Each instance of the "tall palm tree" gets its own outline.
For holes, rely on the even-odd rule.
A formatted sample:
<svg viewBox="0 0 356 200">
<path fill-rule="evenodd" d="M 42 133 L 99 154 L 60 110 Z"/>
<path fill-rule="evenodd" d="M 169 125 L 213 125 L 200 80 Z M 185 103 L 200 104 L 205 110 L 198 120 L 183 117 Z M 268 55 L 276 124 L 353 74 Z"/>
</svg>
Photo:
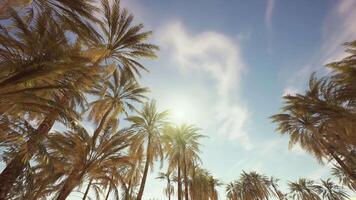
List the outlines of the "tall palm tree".
<svg viewBox="0 0 356 200">
<path fill-rule="evenodd" d="M 324 199 L 329 200 L 341 200 L 348 199 L 348 195 L 347 194 L 342 187 L 339 186 L 334 183 L 329 179 L 325 180 L 321 180 L 321 192 L 320 196 Z"/>
<path fill-rule="evenodd" d="M 178 200 L 182 200 L 182 173 L 185 189 L 185 199 L 188 200 L 189 193 L 188 178 L 188 167 L 193 166 L 198 161 L 200 161 L 199 154 L 200 150 L 199 149 L 200 145 L 199 140 L 205 136 L 199 134 L 199 129 L 191 125 L 184 124 L 179 126 L 169 126 L 165 128 L 165 132 L 163 136 L 163 140 L 165 145 L 165 150 L 168 160 L 168 171 L 172 171 L 177 170 L 177 182 L 178 196 Z"/>
<path fill-rule="evenodd" d="M 134 109 L 133 103 L 141 103 L 145 97 L 144 94 L 149 90 L 146 88 L 140 87 L 136 80 L 132 78 L 128 71 L 124 69 L 121 73 L 115 68 L 111 76 L 109 76 L 107 81 L 105 81 L 103 86 L 96 90 L 91 91 L 91 93 L 96 95 L 100 98 L 90 103 L 89 119 L 93 121 L 97 126 L 93 134 L 92 142 L 94 149 L 97 144 L 97 139 L 100 133 L 107 128 L 107 125 L 110 124 L 112 131 L 115 132 L 118 126 L 119 118 L 120 114 L 125 113 L 127 116 L 127 112 Z M 86 197 L 92 182 L 90 179 L 83 200 Z"/>
<path fill-rule="evenodd" d="M 190 187 L 189 186 L 190 192 L 190 198 L 193 200 L 217 200 L 218 196 L 217 187 L 221 185 L 221 182 L 210 174 L 207 170 L 203 169 L 198 166 L 195 167 L 191 169 L 191 174 L 189 183 Z"/>
<path fill-rule="evenodd" d="M 346 43 L 347 51 L 351 55 L 339 61 L 328 64 L 326 66 L 332 69 L 332 73 L 328 76 L 318 79 L 313 73 L 309 82 L 309 87 L 305 94 L 300 94 L 284 97 L 285 101 L 285 106 L 283 107 L 282 114 L 272 116 L 273 121 L 279 123 L 278 130 L 284 134 L 290 134 L 290 144 L 299 143 L 303 149 L 311 153 L 320 161 L 334 159 L 345 173 L 353 180 L 356 180 L 356 161 L 355 157 L 356 153 L 354 149 L 356 142 L 356 137 L 354 133 L 356 129 L 356 116 L 355 112 L 356 104 L 356 84 L 355 55 L 356 41 Z"/>
<path fill-rule="evenodd" d="M 53 113 L 57 113 L 58 119 L 69 122 L 75 121 L 78 116 L 72 109 L 72 107 L 64 107 L 58 99 L 65 93 L 70 97 L 79 101 L 83 101 L 83 97 L 78 90 L 78 87 L 71 84 L 76 76 L 84 73 L 89 60 L 82 56 L 80 50 L 74 45 L 70 44 L 64 33 L 57 22 L 49 19 L 51 15 L 47 14 L 39 15 L 31 25 L 27 26 L 21 17 L 13 12 L 14 27 L 11 33 L 2 30 L 0 36 L 2 43 L 2 49 L 0 51 L 0 65 L 1 69 L 0 78 L 0 111 L 5 114 L 11 116 L 19 116 L 24 119 L 27 116 L 35 123 L 42 120 L 44 116 L 49 116 Z M 49 131 L 50 127 L 43 124 L 39 125 L 35 134 L 22 144 L 20 149 L 0 175 L 0 181 L 5 184 L 0 185 L 0 198 L 3 198 L 8 193 L 14 182 L 24 169 L 28 160 L 38 151 L 37 142 L 44 139 L 38 132 L 43 131 Z M 51 118 L 42 122 L 47 122 L 55 119 Z"/>
<path fill-rule="evenodd" d="M 159 172 L 158 177 L 155 177 L 158 179 L 167 181 L 167 184 L 165 189 L 164 190 L 165 195 L 168 197 L 168 200 L 171 200 L 171 197 L 174 193 L 174 187 L 171 183 L 173 177 L 171 177 L 171 173 L 170 172 L 162 173 L 164 172 Z"/>
<path fill-rule="evenodd" d="M 309 89 L 304 96 L 299 94 L 292 96 L 285 96 L 286 104 L 283 109 L 283 113 L 272 116 L 273 121 L 278 123 L 277 130 L 284 134 L 289 134 L 290 138 L 290 147 L 298 143 L 302 148 L 311 153 L 322 163 L 324 158 L 327 160 L 334 159 L 349 176 L 356 180 L 356 171 L 352 169 L 355 165 L 354 152 L 352 149 L 353 144 L 350 140 L 351 131 L 355 129 L 355 125 L 348 126 L 343 119 L 348 117 L 356 119 L 354 115 L 347 111 L 347 108 L 342 106 L 347 102 L 338 101 L 335 96 L 335 85 L 326 79 L 317 79 L 312 75 L 309 84 Z"/>
<path fill-rule="evenodd" d="M 253 171 L 248 173 L 247 174 L 244 170 L 239 178 L 240 179 L 228 184 L 226 188 L 227 196 L 230 200 L 257 200 L 255 199 L 262 200 L 268 200 L 271 193 L 270 182 L 268 178 L 264 175 Z"/>
<path fill-rule="evenodd" d="M 321 189 L 314 181 L 305 179 L 306 178 L 300 178 L 298 181 L 294 182 L 290 182 L 288 183 L 290 194 L 291 195 L 293 199 L 308 200 L 321 200 L 321 197 L 320 199 L 319 195 Z"/>
<path fill-rule="evenodd" d="M 163 128 L 167 123 L 167 117 L 168 113 L 167 111 L 159 112 L 157 109 L 156 103 L 153 99 L 151 102 L 146 103 L 143 107 L 141 111 L 138 111 L 138 115 L 132 116 L 127 117 L 127 121 L 132 122 L 131 128 L 135 130 L 139 136 L 141 141 L 141 145 L 146 147 L 145 155 L 146 159 L 140 187 L 137 198 L 139 200 L 141 200 L 143 195 L 144 190 L 147 176 L 149 168 L 153 168 L 154 161 L 158 159 L 163 160 L 163 151 L 161 143 L 161 137 Z"/>
<path fill-rule="evenodd" d="M 51 137 L 50 150 L 54 157 L 58 158 L 63 157 L 63 171 L 65 171 L 67 175 L 65 179 L 61 183 L 61 187 L 57 194 L 56 199 L 59 200 L 65 200 L 75 187 L 79 186 L 87 176 L 89 180 L 96 179 L 102 179 L 98 177 L 103 177 L 103 179 L 111 179 L 114 171 L 125 165 L 130 165 L 131 160 L 135 159 L 133 155 L 127 154 L 127 150 L 130 145 L 132 134 L 125 129 L 120 130 L 118 133 L 112 134 L 110 128 L 98 137 L 99 143 L 94 149 L 92 141 L 93 137 L 88 134 L 84 128 L 78 128 L 78 129 L 61 134 L 62 133 L 55 134 Z M 115 181 L 111 181 L 111 183 L 115 183 Z"/>
<path fill-rule="evenodd" d="M 113 64 L 117 64 L 120 69 L 125 68 L 129 68 L 131 73 L 139 73 L 139 69 L 144 67 L 136 60 L 142 58 L 152 58 L 157 47 L 153 45 L 145 43 L 151 32 L 142 32 L 143 25 L 131 26 L 133 15 L 128 15 L 126 10 L 121 10 L 117 0 L 111 7 L 108 1 L 102 0 L 103 7 L 101 11 L 104 15 L 103 21 L 96 24 L 102 28 L 103 35 L 95 37 L 96 33 L 90 34 L 94 37 L 82 38 L 82 34 L 85 36 L 96 29 L 84 29 L 87 31 L 72 31 L 78 35 L 78 42 L 75 46 L 78 53 L 73 54 L 73 51 L 62 51 L 74 56 L 69 58 L 79 60 L 71 63 L 65 62 L 66 66 L 75 68 L 80 65 L 86 66 L 85 72 L 78 76 L 71 73 L 62 73 L 64 78 L 73 77 L 75 80 L 67 80 L 65 86 L 71 90 L 61 91 L 56 84 L 52 85 L 39 85 L 36 90 L 50 89 L 55 92 L 60 92 L 60 94 L 54 98 L 58 103 L 57 107 L 45 100 L 42 104 L 52 109 L 45 113 L 44 118 L 37 128 L 37 135 L 42 137 L 37 137 L 26 143 L 26 146 L 34 143 L 41 142 L 55 123 L 63 113 L 63 108 L 71 108 L 71 103 L 78 98 L 73 97 L 74 91 L 79 91 L 79 97 L 83 95 L 81 92 L 90 90 L 92 85 L 92 78 L 101 73 L 100 68 L 105 68 Z M 15 39 L 11 39 L 3 25 L 1 27 L 2 31 L 1 40 L 2 46 L 14 46 L 14 51 L 10 48 L 5 48 L 0 51 L 1 67 L 2 68 L 0 77 L 5 77 L 5 79 L 1 80 L 3 86 L 10 87 L 10 80 L 14 83 L 21 83 L 28 80 L 39 80 L 33 77 L 45 77 L 43 71 L 30 71 L 35 73 L 29 74 L 22 70 L 20 75 L 28 75 L 24 79 L 16 73 L 10 76 L 15 66 L 23 66 L 13 63 L 13 54 L 20 63 L 29 61 L 28 57 L 25 53 L 38 52 L 37 49 L 27 51 L 21 53 L 25 47 L 36 47 L 36 37 L 32 37 L 28 36 L 29 31 L 27 30 L 28 24 L 14 15 L 15 25 L 24 33 L 18 37 L 25 37 L 24 41 L 28 41 L 30 45 L 23 45 L 18 43 Z M 67 25 L 74 29 L 86 23 L 82 23 L 76 20 L 70 20 L 71 17 L 75 15 L 91 18 L 89 14 L 93 8 L 85 3 L 90 1 L 82 1 L 68 2 L 68 7 L 61 5 L 62 1 L 53 0 L 49 1 L 39 0 L 34 0 L 31 6 L 43 5 L 48 3 L 49 7 L 54 6 L 50 11 L 46 12 L 45 20 L 37 20 L 42 23 L 47 21 L 61 19 L 62 21 L 56 26 L 58 31 L 60 26 L 63 21 L 70 22 L 68 21 L 79 22 L 75 25 Z M 26 166 L 22 161 L 22 157 L 19 153 L 8 164 L 1 174 L 0 179 L 2 183 L 7 183 L 0 186 L 0 197 L 4 196 L 8 193 L 14 182 Z M 29 98 L 23 98 L 22 89 L 11 90 L 13 96 L 14 91 L 21 95 L 13 97 L 18 104 L 22 103 L 18 110 L 31 111 L 35 108 L 43 108 L 39 106 L 35 107 L 28 105 L 36 100 L 36 106 L 41 99 L 37 97 L 32 97 L 33 101 L 25 104 L 20 101 L 31 99 Z M 64 49 L 59 46 L 58 48 L 45 41 L 43 46 L 51 50 L 50 53 L 57 49 Z M 4 102 L 4 106 L 0 106 L 0 110 L 14 107 L 5 105 L 8 101 L 8 97 L 0 98 Z M 55 71 L 62 72 L 63 70 L 56 68 L 52 70 L 47 70 L 45 75 L 53 75 Z M 61 41 L 57 39 L 57 34 L 50 34 L 57 41 L 52 44 L 65 44 Z M 55 16 L 64 15 L 68 17 L 48 17 L 48 13 L 54 13 Z M 105 64 L 103 60 L 115 60 L 115 63 Z M 9 95 L 9 88 L 6 88 L 5 93 Z M 40 31 L 44 28 L 38 28 L 33 31 Z M 33 154 L 32 152 L 26 157 L 31 158 Z M 44 63 L 52 63 L 53 59 L 49 58 L 49 62 Z M 60 104 L 62 110 L 56 109 Z M 40 56 L 48 54 L 39 53 Z M 93 64 L 87 64 L 89 60 Z M 33 151 L 38 150 L 34 146 Z M 18 69 L 25 69 L 27 68 L 21 67 Z M 18 51 L 22 54 L 17 55 Z M 53 98 L 53 95 L 47 95 Z M 61 59 L 66 61 L 69 59 Z"/>
<path fill-rule="evenodd" d="M 243 171 L 240 177 L 240 179 L 242 186 L 243 191 L 242 192 L 242 199 L 250 200 L 259 199 L 261 200 L 266 199 L 270 196 L 269 180 L 268 179 L 265 175 L 259 174 L 256 172 L 251 171 L 253 172 L 248 173 L 244 171 Z"/>
</svg>

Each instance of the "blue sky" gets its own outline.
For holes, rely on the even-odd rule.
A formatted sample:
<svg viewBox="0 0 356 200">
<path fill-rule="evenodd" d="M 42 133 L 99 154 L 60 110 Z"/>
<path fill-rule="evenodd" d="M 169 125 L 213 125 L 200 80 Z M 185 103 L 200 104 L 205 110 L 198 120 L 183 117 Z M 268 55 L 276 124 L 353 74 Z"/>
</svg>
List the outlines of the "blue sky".
<svg viewBox="0 0 356 200">
<path fill-rule="evenodd" d="M 283 137 L 274 131 L 275 126 L 270 122 L 269 117 L 278 112 L 282 104 L 281 95 L 303 91 L 310 74 L 315 70 L 321 75 L 327 73 L 322 64 L 344 57 L 342 43 L 356 39 L 356 11 L 356 0 L 301 0 L 297 1 L 285 0 L 180 0 L 123 0 L 122 3 L 135 14 L 136 22 L 143 22 L 148 30 L 154 30 L 152 42 L 160 46 L 159 59 L 145 63 L 151 72 L 143 77 L 142 83 L 152 88 L 151 97 L 157 99 L 160 108 L 170 110 L 172 114 L 172 121 L 193 123 L 201 128 L 201 133 L 210 137 L 203 140 L 202 155 L 203 166 L 225 182 L 238 178 L 242 170 L 249 171 L 253 170 L 280 178 L 283 188 L 288 180 L 295 180 L 301 176 L 316 179 L 330 177 L 329 166 L 322 166 L 298 147 L 288 151 L 288 137 Z M 145 199 L 153 198 L 164 199 L 162 191 L 164 184 L 154 180 L 159 169 L 155 169 L 149 176 L 149 182 L 146 189 Z M 220 188 L 220 197 L 224 200 L 224 188 Z"/>
</svg>

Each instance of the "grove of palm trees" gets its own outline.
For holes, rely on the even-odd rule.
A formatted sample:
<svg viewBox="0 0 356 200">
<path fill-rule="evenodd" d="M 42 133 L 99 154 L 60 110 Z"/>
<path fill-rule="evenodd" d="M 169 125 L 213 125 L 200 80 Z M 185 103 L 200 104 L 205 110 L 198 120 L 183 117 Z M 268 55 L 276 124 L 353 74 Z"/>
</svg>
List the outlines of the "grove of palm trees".
<svg viewBox="0 0 356 200">
<path fill-rule="evenodd" d="M 201 128 L 192 123 L 179 123 L 172 120 L 169 109 L 161 110 L 159 106 L 160 99 L 149 98 L 149 94 L 153 89 L 142 84 L 141 78 L 149 75 L 150 69 L 144 64 L 150 59 L 158 59 L 159 46 L 151 43 L 152 32 L 136 21 L 133 13 L 122 6 L 121 0 L 5 0 L 0 3 L 0 158 L 0 200 L 72 199 L 133 200 L 147 199 L 144 195 L 151 193 L 147 188 L 149 175 L 166 186 L 161 189 L 168 200 L 216 200 L 220 199 L 243 200 L 293 199 L 298 200 L 347 200 L 356 193 L 356 42 L 351 37 L 344 47 L 349 56 L 325 65 L 329 73 L 322 76 L 316 73 L 310 74 L 308 87 L 304 92 L 284 96 L 280 113 L 274 114 L 268 120 L 276 126 L 276 133 L 288 136 L 290 148 L 296 145 L 312 156 L 322 165 L 333 165 L 332 176 L 326 179 L 313 179 L 302 177 L 298 180 L 285 180 L 287 185 L 280 185 L 280 178 L 249 169 L 237 173 L 230 183 L 222 180 L 206 168 L 201 158 L 203 143 L 210 139 Z"/>
</svg>

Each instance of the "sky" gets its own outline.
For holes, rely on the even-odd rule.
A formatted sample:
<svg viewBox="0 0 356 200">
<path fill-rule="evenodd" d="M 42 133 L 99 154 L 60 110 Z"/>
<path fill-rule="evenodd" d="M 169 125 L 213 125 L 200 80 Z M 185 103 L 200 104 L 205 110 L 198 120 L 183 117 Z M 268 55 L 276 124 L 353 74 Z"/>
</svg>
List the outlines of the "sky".
<svg viewBox="0 0 356 200">
<path fill-rule="evenodd" d="M 331 177 L 329 165 L 322 165 L 298 146 L 288 151 L 288 136 L 282 136 L 275 131 L 275 125 L 271 123 L 270 116 L 279 112 L 282 105 L 282 96 L 304 91 L 310 74 L 315 71 L 321 76 L 329 72 L 322 66 L 331 61 L 337 60 L 345 56 L 342 43 L 356 39 L 356 1 L 352 0 L 248 0 L 122 0 L 123 5 L 135 15 L 135 21 L 144 23 L 146 29 L 154 32 L 151 42 L 160 46 L 159 58 L 153 61 L 144 61 L 151 73 L 143 75 L 141 83 L 151 88 L 151 97 L 157 100 L 160 110 L 170 110 L 173 122 L 195 124 L 207 138 L 202 140 L 201 156 L 204 168 L 226 183 L 238 178 L 242 170 L 255 171 L 280 178 L 281 187 L 285 189 L 287 181 L 297 180 L 300 176 L 317 180 Z M 157 168 L 149 175 L 149 181 L 145 190 L 144 199 L 166 199 L 162 191 L 165 184 L 155 179 L 158 171 L 165 171 Z M 223 187 L 219 189 L 221 199 L 225 199 Z"/>
</svg>

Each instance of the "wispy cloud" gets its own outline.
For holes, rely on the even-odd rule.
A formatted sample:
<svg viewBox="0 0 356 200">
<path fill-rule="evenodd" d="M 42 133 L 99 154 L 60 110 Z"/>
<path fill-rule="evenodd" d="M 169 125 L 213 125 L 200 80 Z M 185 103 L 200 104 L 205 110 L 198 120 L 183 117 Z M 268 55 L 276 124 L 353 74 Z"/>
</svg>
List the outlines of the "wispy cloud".
<svg viewBox="0 0 356 200">
<path fill-rule="evenodd" d="M 273 36 L 273 32 L 272 25 L 273 21 L 272 21 L 275 5 L 275 0 L 266 0 L 267 2 L 267 4 L 265 14 L 265 19 L 264 17 L 265 24 L 267 31 L 267 49 L 268 53 L 272 53 L 272 46 L 273 40 L 272 42 Z"/>
<path fill-rule="evenodd" d="M 204 119 L 214 124 L 220 134 L 238 142 L 246 149 L 253 148 L 245 128 L 246 123 L 249 116 L 249 112 L 246 107 L 241 102 L 238 95 L 239 91 L 240 75 L 246 67 L 241 57 L 239 45 L 230 38 L 223 34 L 212 31 L 207 31 L 195 34 L 189 33 L 181 22 L 172 22 L 162 28 L 157 32 L 156 36 L 163 52 L 167 52 L 168 56 L 172 61 L 182 72 L 187 74 L 191 73 L 196 74 L 196 77 L 202 76 L 203 81 L 211 82 L 213 84 L 205 84 L 204 89 L 213 93 L 214 99 L 211 105 L 204 109 L 213 109 L 213 116 L 205 116 Z"/>
<path fill-rule="evenodd" d="M 356 1 L 352 0 L 341 0 L 338 4 L 331 12 L 326 18 L 323 27 L 323 43 L 321 47 L 321 52 L 323 52 L 319 62 L 322 62 L 324 64 L 329 62 L 334 61 L 343 57 L 346 55 L 342 46 L 340 45 L 342 44 L 356 39 L 356 26 L 355 22 L 356 16 Z"/>
<path fill-rule="evenodd" d="M 318 51 L 312 56 L 311 60 L 302 67 L 290 77 L 288 77 L 288 84 L 285 89 L 285 92 L 289 91 L 292 87 L 294 92 L 298 91 L 299 92 L 301 91 L 304 84 L 309 77 L 310 74 L 315 71 L 318 71 L 322 73 L 326 73 L 328 71 L 323 66 L 328 63 L 334 61 L 338 60 L 346 56 L 342 44 L 356 39 L 356 25 L 355 21 L 356 17 L 356 1 L 352 0 L 340 0 L 342 1 L 337 1 L 336 5 L 328 14 L 325 18 L 322 29 L 321 41 L 321 45 Z"/>
<path fill-rule="evenodd" d="M 272 20 L 275 3 L 275 0 L 267 0 L 267 3 L 265 15 L 265 24 L 267 28 L 267 29 L 271 30 L 272 26 Z"/>
</svg>

